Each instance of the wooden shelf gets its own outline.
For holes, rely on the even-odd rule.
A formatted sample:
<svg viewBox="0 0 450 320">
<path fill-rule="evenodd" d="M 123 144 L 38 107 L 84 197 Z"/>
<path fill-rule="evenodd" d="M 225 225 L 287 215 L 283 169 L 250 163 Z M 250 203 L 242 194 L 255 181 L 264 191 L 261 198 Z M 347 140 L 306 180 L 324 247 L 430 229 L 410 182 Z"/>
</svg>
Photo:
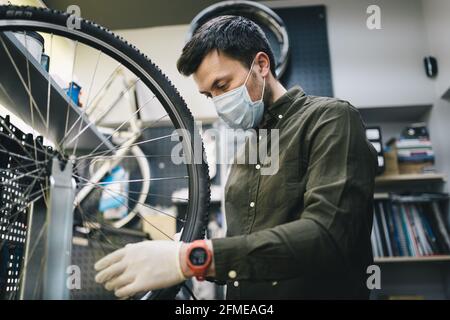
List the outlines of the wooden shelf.
<svg viewBox="0 0 450 320">
<path fill-rule="evenodd" d="M 402 174 L 387 176 L 380 176 L 375 179 L 376 185 L 381 185 L 401 183 L 410 182 L 446 182 L 446 176 L 442 174 L 434 173 L 425 173 L 423 174 Z"/>
<path fill-rule="evenodd" d="M 387 193 L 375 192 L 374 195 L 374 200 L 385 200 L 390 198 L 390 197 L 389 193 Z"/>
<path fill-rule="evenodd" d="M 437 255 L 433 256 L 411 257 L 385 257 L 375 258 L 374 261 L 376 263 L 412 263 L 421 262 L 419 263 L 428 262 L 450 262 L 450 255 Z"/>
<path fill-rule="evenodd" d="M 389 106 L 382 106 L 362 107 L 358 107 L 359 112 L 365 121 L 369 123 L 388 122 L 414 122 L 419 121 L 432 109 L 432 104 L 423 104 L 425 105 Z"/>
</svg>

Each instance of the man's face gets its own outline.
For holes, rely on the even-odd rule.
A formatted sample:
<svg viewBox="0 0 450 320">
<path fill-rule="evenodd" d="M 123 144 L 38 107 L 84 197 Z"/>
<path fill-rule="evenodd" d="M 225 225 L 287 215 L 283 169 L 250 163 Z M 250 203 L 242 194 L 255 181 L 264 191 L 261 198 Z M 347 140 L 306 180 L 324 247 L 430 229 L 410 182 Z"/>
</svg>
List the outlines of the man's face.
<svg viewBox="0 0 450 320">
<path fill-rule="evenodd" d="M 199 92 L 209 97 L 215 97 L 234 89 L 244 84 L 244 83 L 249 71 L 241 62 L 215 50 L 214 50 L 206 55 L 196 72 L 192 75 L 199 89 Z M 259 66 L 255 63 L 246 85 L 253 102 L 261 99 L 263 80 Z"/>
</svg>

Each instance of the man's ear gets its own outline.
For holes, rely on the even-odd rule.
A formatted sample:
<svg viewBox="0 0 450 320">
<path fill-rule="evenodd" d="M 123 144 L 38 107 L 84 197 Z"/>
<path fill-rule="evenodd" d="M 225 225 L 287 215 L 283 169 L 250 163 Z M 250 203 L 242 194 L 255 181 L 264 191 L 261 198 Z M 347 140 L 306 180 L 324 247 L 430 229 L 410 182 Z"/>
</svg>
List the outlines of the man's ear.
<svg viewBox="0 0 450 320">
<path fill-rule="evenodd" d="M 255 64 L 259 66 L 261 73 L 262 77 L 266 77 L 270 72 L 270 60 L 267 54 L 266 53 L 261 51 L 260 53 L 259 51 L 255 57 Z"/>
</svg>

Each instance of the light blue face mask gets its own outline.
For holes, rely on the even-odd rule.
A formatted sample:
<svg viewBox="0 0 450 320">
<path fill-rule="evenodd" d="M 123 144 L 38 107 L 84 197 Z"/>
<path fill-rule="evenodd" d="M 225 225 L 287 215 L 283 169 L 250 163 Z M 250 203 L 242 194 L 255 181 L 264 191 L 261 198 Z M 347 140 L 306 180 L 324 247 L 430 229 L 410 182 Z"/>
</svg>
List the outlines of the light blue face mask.
<svg viewBox="0 0 450 320">
<path fill-rule="evenodd" d="M 262 119 L 264 111 L 264 102 L 263 102 L 265 82 L 265 77 L 264 80 L 262 93 L 260 101 L 252 101 L 247 89 L 246 84 L 251 73 L 254 61 L 253 61 L 249 72 L 243 85 L 225 93 L 215 97 L 212 100 L 218 114 L 231 128 L 238 129 L 245 129 L 256 128 Z"/>
</svg>

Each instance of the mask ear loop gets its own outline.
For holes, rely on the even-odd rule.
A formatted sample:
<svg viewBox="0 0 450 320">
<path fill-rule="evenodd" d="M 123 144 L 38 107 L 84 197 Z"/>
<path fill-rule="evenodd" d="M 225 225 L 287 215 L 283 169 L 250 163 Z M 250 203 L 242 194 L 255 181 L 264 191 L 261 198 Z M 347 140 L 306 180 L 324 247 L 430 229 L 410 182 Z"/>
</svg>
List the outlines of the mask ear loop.
<svg viewBox="0 0 450 320">
<path fill-rule="evenodd" d="M 263 100 L 264 96 L 265 88 L 265 76 L 263 79 L 263 86 L 262 95 L 260 101 Z"/>
<path fill-rule="evenodd" d="M 255 57 L 252 62 L 251 66 L 245 81 L 244 84 L 245 87 L 246 85 L 246 84 L 252 71 L 252 70 L 256 57 Z M 261 99 L 259 101 L 263 100 L 264 96 L 265 88 L 265 76 L 263 79 L 263 89 Z"/>
<path fill-rule="evenodd" d="M 255 59 L 253 59 L 250 69 L 245 80 L 244 85 L 245 86 L 249 78 L 252 71 L 253 66 L 255 61 Z"/>
</svg>

